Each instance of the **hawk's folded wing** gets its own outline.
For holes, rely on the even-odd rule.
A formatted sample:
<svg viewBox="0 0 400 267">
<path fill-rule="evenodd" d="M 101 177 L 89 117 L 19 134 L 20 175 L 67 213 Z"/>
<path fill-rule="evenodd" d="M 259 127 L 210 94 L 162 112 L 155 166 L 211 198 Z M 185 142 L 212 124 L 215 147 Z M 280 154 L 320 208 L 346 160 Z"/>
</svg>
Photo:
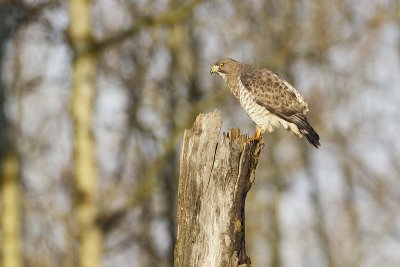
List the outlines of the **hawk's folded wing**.
<svg viewBox="0 0 400 267">
<path fill-rule="evenodd" d="M 259 69 L 241 73 L 240 80 L 244 88 L 252 93 L 255 97 L 258 104 L 264 107 L 269 111 L 279 117 L 293 123 L 299 122 L 299 119 L 305 118 L 305 114 L 308 110 L 307 105 L 300 94 L 288 83 L 279 76 L 271 71 L 264 69 Z"/>
</svg>

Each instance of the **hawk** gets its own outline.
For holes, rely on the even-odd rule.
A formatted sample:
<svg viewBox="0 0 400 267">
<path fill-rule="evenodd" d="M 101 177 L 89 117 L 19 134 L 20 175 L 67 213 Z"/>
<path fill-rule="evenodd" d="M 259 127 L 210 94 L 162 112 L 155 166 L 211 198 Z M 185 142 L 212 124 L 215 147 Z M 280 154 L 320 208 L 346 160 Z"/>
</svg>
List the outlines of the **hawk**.
<svg viewBox="0 0 400 267">
<path fill-rule="evenodd" d="M 212 67 L 210 74 L 216 73 L 226 81 L 230 90 L 250 117 L 257 125 L 257 130 L 253 137 L 256 140 L 261 140 L 261 134 L 264 132 L 271 132 L 277 127 L 282 126 L 296 136 L 300 138 L 304 136 L 310 144 L 317 148 L 320 146 L 319 140 L 319 136 L 309 123 L 306 117 L 308 110 L 308 106 L 301 94 L 290 84 L 277 74 L 267 69 L 255 67 L 251 65 L 241 63 L 235 60 L 228 58 L 219 59 Z"/>
</svg>

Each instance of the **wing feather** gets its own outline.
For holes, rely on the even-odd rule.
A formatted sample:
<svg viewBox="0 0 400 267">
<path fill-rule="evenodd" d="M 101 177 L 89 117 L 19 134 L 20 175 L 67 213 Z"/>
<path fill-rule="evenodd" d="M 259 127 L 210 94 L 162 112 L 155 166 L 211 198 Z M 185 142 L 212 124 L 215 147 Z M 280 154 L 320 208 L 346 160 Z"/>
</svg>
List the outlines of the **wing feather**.
<svg viewBox="0 0 400 267">
<path fill-rule="evenodd" d="M 320 146 L 319 140 L 319 136 L 309 123 L 305 115 L 308 111 L 307 103 L 296 89 L 278 75 L 266 69 L 254 69 L 247 71 L 241 73 L 240 80 L 244 89 L 250 91 L 255 97 L 255 101 L 260 105 L 266 108 L 270 112 L 283 119 L 296 125 L 301 133 L 306 137 L 309 142 L 317 148 Z"/>
<path fill-rule="evenodd" d="M 272 113 L 288 121 L 293 122 L 291 117 L 295 115 L 303 117 L 308 110 L 307 105 L 300 94 L 288 83 L 276 74 L 266 69 L 257 69 L 247 72 L 243 72 L 240 77 L 240 80 L 246 90 L 250 91 L 256 97 L 256 101 L 259 105 L 263 106 Z"/>
</svg>

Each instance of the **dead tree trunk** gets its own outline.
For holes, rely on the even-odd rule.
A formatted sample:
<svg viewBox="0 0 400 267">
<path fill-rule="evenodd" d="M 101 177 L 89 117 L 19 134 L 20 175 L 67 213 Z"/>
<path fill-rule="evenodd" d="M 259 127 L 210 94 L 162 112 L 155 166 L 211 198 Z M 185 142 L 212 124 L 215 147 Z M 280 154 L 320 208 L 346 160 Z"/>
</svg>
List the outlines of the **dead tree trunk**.
<svg viewBox="0 0 400 267">
<path fill-rule="evenodd" d="M 240 135 L 240 129 L 232 129 L 226 134 L 220 134 L 222 123 L 221 114 L 217 111 L 206 114 L 200 114 L 191 129 L 185 131 L 183 140 L 178 191 L 178 233 L 174 256 L 174 267 L 231 266 L 250 266 L 250 258 L 246 255 L 245 244 L 245 200 L 247 193 L 254 182 L 254 175 L 262 145 L 261 143 L 251 141 L 244 135 Z"/>
</svg>

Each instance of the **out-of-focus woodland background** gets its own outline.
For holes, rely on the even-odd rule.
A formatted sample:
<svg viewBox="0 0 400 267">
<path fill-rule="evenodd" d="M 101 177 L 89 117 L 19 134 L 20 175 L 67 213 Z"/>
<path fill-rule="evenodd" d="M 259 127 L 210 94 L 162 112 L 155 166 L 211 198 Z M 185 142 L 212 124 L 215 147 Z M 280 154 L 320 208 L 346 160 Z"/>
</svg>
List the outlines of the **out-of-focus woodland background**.
<svg viewBox="0 0 400 267">
<path fill-rule="evenodd" d="M 1 75 L 0 92 L 1 218 L 1 259 L 4 265 L 13 257 L 15 266 L 78 266 L 85 235 L 98 252 L 93 260 L 105 266 L 171 266 L 176 228 L 176 196 L 180 146 L 184 128 L 190 128 L 197 114 L 220 108 L 224 121 L 223 130 L 237 126 L 245 133 L 253 133 L 256 128 L 219 78 L 209 74 L 210 67 L 219 57 L 231 57 L 247 63 L 266 67 L 284 76 L 306 97 L 310 107 L 309 119 L 320 134 L 322 146 L 319 150 L 281 130 L 267 136 L 256 174 L 256 181 L 248 197 L 246 209 L 247 250 L 254 266 L 330 266 L 400 266 L 400 3 L 396 0 L 379 0 L 223 1 L 99 0 L 95 1 L 18 0 L 0 2 L 0 51 Z M 72 32 L 86 21 L 90 23 L 83 41 Z M 82 70 L 90 87 L 75 87 L 73 82 Z M 87 135 L 80 136 L 76 129 L 86 123 Z M 89 159 L 88 172 L 76 170 Z M 86 180 L 88 192 L 78 192 Z M 92 217 L 85 221 L 87 207 Z M 79 68 L 81 59 L 89 61 Z"/>
</svg>

